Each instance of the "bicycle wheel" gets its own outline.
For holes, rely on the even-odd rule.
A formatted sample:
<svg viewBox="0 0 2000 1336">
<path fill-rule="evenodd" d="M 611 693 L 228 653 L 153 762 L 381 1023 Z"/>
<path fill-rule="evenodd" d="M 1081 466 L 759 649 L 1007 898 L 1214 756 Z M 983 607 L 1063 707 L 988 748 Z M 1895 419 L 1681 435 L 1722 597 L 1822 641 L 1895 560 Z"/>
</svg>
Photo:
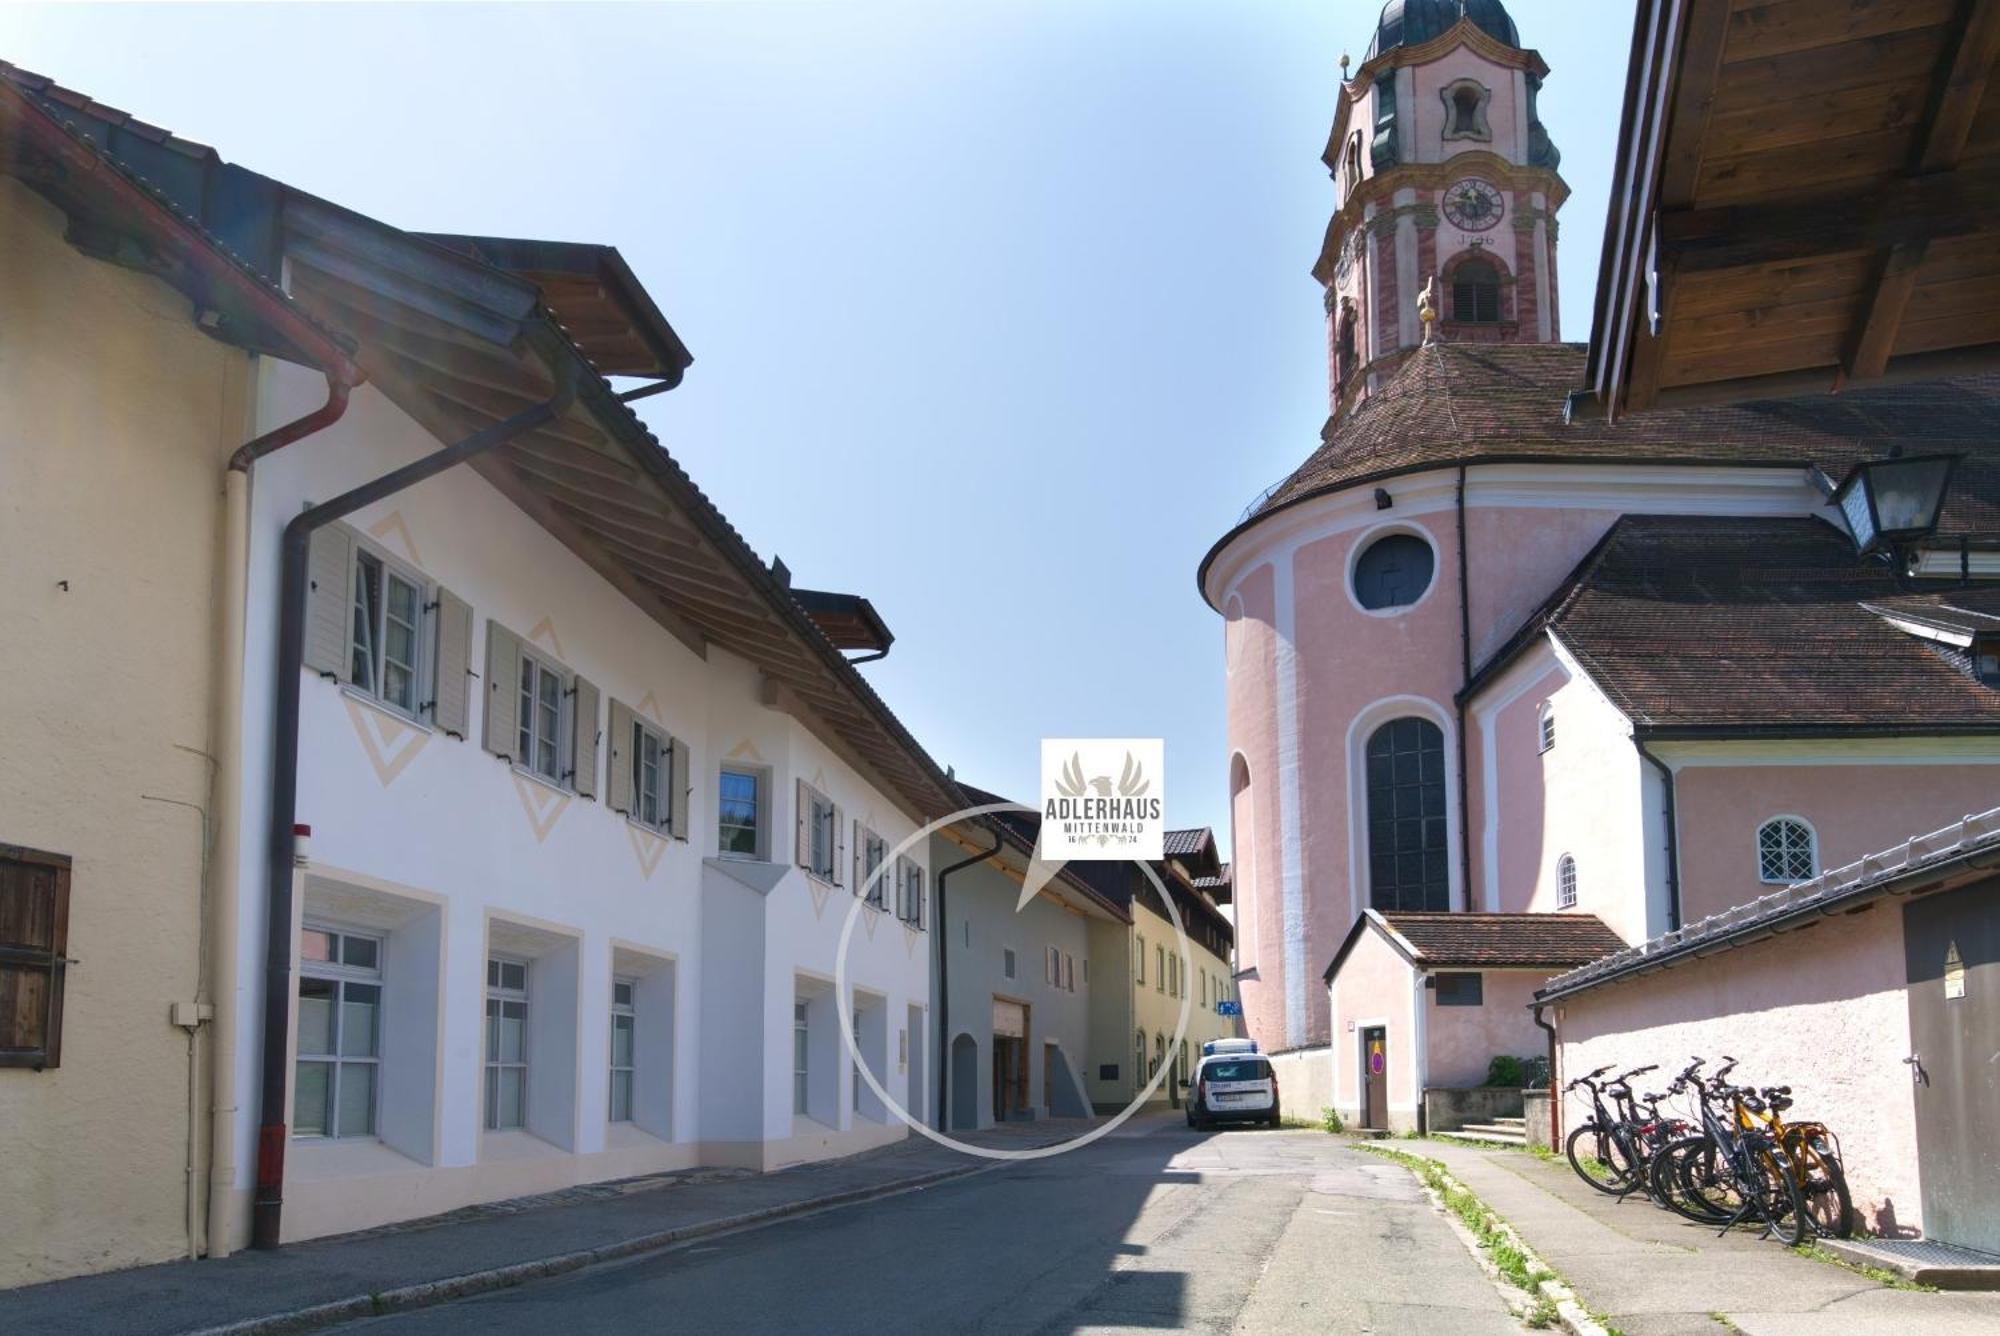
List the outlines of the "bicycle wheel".
<svg viewBox="0 0 2000 1336">
<path fill-rule="evenodd" d="M 1713 1225 L 1726 1224 L 1740 1217 L 1742 1202 L 1725 1175 L 1717 1171 L 1722 1158 L 1715 1143 L 1705 1134 L 1695 1134 L 1670 1143 L 1655 1155 L 1650 1180 L 1654 1199 L 1671 1211 L 1698 1224 Z"/>
<path fill-rule="evenodd" d="M 1823 1139 L 1805 1135 L 1789 1142 L 1790 1159 L 1795 1167 L 1805 1211 L 1813 1232 L 1821 1237 L 1846 1238 L 1851 1236 L 1853 1227 L 1853 1209 L 1850 1192 L 1839 1157 Z"/>
<path fill-rule="evenodd" d="M 1624 1150 L 1610 1130 L 1593 1121 L 1579 1126 L 1568 1137 L 1565 1148 L 1569 1163 L 1578 1176 L 1590 1186 L 1609 1195 L 1622 1196 L 1634 1190 L 1639 1184 Z"/>
<path fill-rule="evenodd" d="M 1804 1241 L 1811 1228 L 1797 1180 L 1784 1156 L 1768 1144 L 1744 1148 L 1754 1180 L 1744 1188 L 1774 1237 L 1789 1247 L 1795 1247 Z"/>
</svg>

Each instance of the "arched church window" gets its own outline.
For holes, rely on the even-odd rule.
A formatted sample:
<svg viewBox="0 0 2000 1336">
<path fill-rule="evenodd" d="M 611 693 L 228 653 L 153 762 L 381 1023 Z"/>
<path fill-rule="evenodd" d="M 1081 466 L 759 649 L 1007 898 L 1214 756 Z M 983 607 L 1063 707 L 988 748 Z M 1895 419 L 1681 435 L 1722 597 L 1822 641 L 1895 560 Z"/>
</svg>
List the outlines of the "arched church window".
<svg viewBox="0 0 2000 1336">
<path fill-rule="evenodd" d="M 1765 883 L 1790 884 L 1811 879 L 1819 872 L 1815 833 L 1810 826 L 1798 818 L 1778 817 L 1765 822 L 1758 830 L 1759 879 Z"/>
<path fill-rule="evenodd" d="M 1460 323 L 1497 323 L 1500 319 L 1500 280 L 1498 270 L 1491 262 L 1483 259 L 1474 259 L 1461 264 L 1453 274 L 1453 320 Z"/>
<path fill-rule="evenodd" d="M 1489 143 L 1492 137 L 1487 115 L 1487 107 L 1491 97 L 1490 91 L 1473 79 L 1463 78 L 1446 85 L 1439 91 L 1445 104 L 1446 116 L 1443 138 L 1447 140 L 1468 139 Z"/>
<path fill-rule="evenodd" d="M 1430 586 L 1435 572 L 1435 556 L 1429 544 L 1415 534 L 1397 533 L 1380 538 L 1368 546 L 1357 559 L 1353 576 L 1355 600 L 1365 609 L 1376 611 L 1408 606 L 1418 601 Z"/>
<path fill-rule="evenodd" d="M 1344 391 L 1358 361 L 1357 323 L 1354 305 L 1351 301 L 1343 300 L 1338 319 L 1336 353 L 1337 391 Z"/>
<path fill-rule="evenodd" d="M 1370 870 L 1370 904 L 1384 911 L 1449 911 L 1449 864 L 1443 735 L 1437 724 L 1421 717 L 1405 717 L 1381 725 L 1367 741 L 1365 758 Z"/>
<path fill-rule="evenodd" d="M 1361 151 L 1360 135 L 1357 131 L 1349 140 L 1345 156 L 1345 177 L 1343 185 L 1344 194 L 1351 194 L 1360 183 L 1362 178 Z"/>
<path fill-rule="evenodd" d="M 1557 908 L 1566 909 L 1575 907 L 1578 901 L 1578 885 L 1576 861 L 1573 856 L 1566 853 L 1558 861 L 1558 885 Z"/>
</svg>

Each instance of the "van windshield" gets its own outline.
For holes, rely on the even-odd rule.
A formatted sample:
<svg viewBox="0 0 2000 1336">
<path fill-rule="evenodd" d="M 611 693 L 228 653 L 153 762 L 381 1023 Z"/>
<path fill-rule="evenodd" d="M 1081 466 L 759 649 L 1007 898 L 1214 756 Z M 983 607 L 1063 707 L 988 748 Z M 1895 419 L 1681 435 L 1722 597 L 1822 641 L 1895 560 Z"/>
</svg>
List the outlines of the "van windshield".
<svg viewBox="0 0 2000 1336">
<path fill-rule="evenodd" d="M 1204 1079 L 1213 1082 L 1235 1082 L 1265 1080 L 1271 1075 L 1267 1062 L 1261 1058 L 1240 1059 L 1211 1062 L 1203 1072 Z"/>
</svg>

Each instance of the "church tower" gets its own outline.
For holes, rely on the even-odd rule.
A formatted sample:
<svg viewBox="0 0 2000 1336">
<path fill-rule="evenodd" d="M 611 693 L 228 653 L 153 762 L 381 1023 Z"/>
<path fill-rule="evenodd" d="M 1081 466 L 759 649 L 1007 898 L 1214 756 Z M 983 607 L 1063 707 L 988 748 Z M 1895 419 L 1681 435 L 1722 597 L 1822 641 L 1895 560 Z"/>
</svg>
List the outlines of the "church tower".
<svg viewBox="0 0 2000 1336">
<path fill-rule="evenodd" d="M 1388 0 L 1363 63 L 1350 73 L 1344 56 L 1341 99 L 1324 160 L 1334 175 L 1337 203 L 1314 274 L 1325 287 L 1332 410 L 1337 415 L 1367 393 L 1424 341 L 1418 295 L 1435 280 L 1436 339 L 1448 342 L 1554 342 L 1558 337 L 1555 216 L 1569 192 L 1557 170 L 1560 156 L 1537 115 L 1537 98 L 1548 69 L 1536 51 L 1524 48 L 1501 0 Z"/>
</svg>

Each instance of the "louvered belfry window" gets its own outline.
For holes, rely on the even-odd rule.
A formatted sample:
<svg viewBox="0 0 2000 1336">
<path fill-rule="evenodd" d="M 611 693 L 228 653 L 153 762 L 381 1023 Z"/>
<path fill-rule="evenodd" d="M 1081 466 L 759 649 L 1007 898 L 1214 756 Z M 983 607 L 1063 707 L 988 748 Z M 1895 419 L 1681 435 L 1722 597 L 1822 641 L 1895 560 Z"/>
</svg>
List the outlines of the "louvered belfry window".
<svg viewBox="0 0 2000 1336">
<path fill-rule="evenodd" d="M 1449 911 L 1449 865 L 1443 737 L 1439 726 L 1426 719 L 1411 717 L 1394 720 L 1378 728 L 1367 743 L 1365 759 L 1370 863 L 1370 904 L 1380 911 Z"/>
</svg>

